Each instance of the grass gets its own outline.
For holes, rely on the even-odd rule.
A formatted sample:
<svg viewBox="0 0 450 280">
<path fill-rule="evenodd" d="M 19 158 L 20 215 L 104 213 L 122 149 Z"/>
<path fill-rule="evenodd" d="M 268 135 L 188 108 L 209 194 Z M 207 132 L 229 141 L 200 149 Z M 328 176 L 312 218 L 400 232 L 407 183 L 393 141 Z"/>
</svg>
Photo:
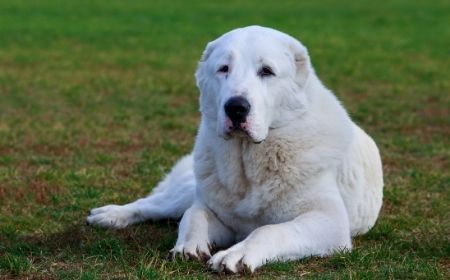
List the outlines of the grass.
<svg viewBox="0 0 450 280">
<path fill-rule="evenodd" d="M 208 3 L 204 1 L 17 1 L 0 1 L 0 278 L 45 279 L 98 279 L 219 278 L 197 262 L 166 261 L 164 257 L 175 242 L 177 223 L 168 221 L 138 225 L 120 231 L 108 231 L 84 226 L 87 209 L 109 203 L 124 203 L 146 195 L 180 156 L 191 151 L 199 117 L 197 110 L 197 95 L 193 75 L 197 61 L 206 43 L 226 31 L 239 26 L 258 24 L 274 27 L 301 39 L 309 48 L 317 72 L 326 85 L 335 91 L 356 121 L 375 138 L 382 152 L 386 184 L 384 203 L 378 223 L 367 235 L 354 239 L 354 251 L 323 259 L 313 258 L 294 262 L 270 264 L 257 271 L 253 278 L 368 279 L 450 279 L 450 222 L 448 217 L 450 201 L 450 55 L 450 6 L 447 1 L 393 1 L 378 3 L 371 1 L 318 1 L 301 3 L 297 1 L 266 2 L 233 0 L 221 3 Z"/>
</svg>

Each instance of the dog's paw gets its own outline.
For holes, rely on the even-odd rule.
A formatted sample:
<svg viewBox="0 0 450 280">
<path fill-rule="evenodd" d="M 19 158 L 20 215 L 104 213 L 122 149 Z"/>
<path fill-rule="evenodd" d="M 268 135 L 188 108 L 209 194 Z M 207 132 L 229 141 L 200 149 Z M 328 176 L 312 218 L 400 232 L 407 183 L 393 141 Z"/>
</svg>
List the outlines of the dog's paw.
<svg viewBox="0 0 450 280">
<path fill-rule="evenodd" d="M 255 256 L 251 256 L 254 254 L 250 254 L 242 244 L 237 244 L 227 250 L 220 251 L 211 257 L 207 264 L 209 268 L 216 271 L 220 273 L 224 272 L 227 273 L 237 273 L 248 272 L 253 273 L 257 267 L 261 265 L 260 261 L 261 257 Z"/>
<path fill-rule="evenodd" d="M 125 206 L 113 205 L 109 205 L 101 207 L 92 209 L 89 213 L 89 215 L 86 220 L 87 225 L 93 225 L 102 227 L 107 228 L 119 229 L 124 228 L 129 225 L 133 223 L 137 220 L 137 214 Z"/>
<path fill-rule="evenodd" d="M 178 257 L 180 257 L 185 260 L 197 260 L 202 262 L 206 262 L 211 257 L 211 253 L 212 247 L 208 242 L 187 242 L 184 244 L 177 244 L 169 253 L 169 258 L 173 260 Z"/>
</svg>

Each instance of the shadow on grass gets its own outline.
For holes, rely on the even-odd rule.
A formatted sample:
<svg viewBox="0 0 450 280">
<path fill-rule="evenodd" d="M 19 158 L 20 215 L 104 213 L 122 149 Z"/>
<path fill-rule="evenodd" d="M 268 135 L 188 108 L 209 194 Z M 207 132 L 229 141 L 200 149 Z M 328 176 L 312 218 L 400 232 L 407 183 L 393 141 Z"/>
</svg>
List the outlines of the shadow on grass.
<svg viewBox="0 0 450 280">
<path fill-rule="evenodd" d="M 87 226 L 80 223 L 69 225 L 62 231 L 49 234 L 40 233 L 24 236 L 10 236 L 5 240 L 0 240 L 3 244 L 6 253 L 22 256 L 33 256 L 37 258 L 49 258 L 79 260 L 94 256 L 97 257 L 111 259 L 128 255 L 135 255 L 144 254 L 149 251 L 159 252 L 162 255 L 166 254 L 175 243 L 178 222 L 170 220 L 151 223 L 146 223 L 119 230 L 109 230 Z"/>
<path fill-rule="evenodd" d="M 0 252 L 0 269 L 13 276 L 35 275 L 54 276 L 60 278 L 80 278 L 82 273 L 90 273 L 99 279 L 108 276 L 122 278 L 158 278 L 164 275 L 199 275 L 209 272 L 202 263 L 177 261 L 167 262 L 164 258 L 175 243 L 177 232 L 178 222 L 171 220 L 140 224 L 121 230 L 108 230 L 87 226 L 80 222 L 67 225 L 63 230 L 50 234 L 40 233 L 24 236 L 14 236 L 0 237 L 0 247 L 5 253 Z M 440 260 L 445 259 L 449 244 L 440 235 L 426 234 L 418 232 L 413 236 L 405 236 L 403 231 L 393 229 L 388 222 L 381 220 L 370 233 L 354 239 L 355 249 L 351 252 L 343 252 L 327 258 L 308 258 L 294 262 L 278 263 L 271 264 L 260 269 L 253 276 L 258 277 L 264 275 L 281 274 L 308 275 L 325 274 L 332 277 L 334 273 L 344 273 L 348 271 L 363 273 L 368 273 L 374 277 L 383 277 L 407 275 L 412 277 L 418 273 L 442 277 Z"/>
<path fill-rule="evenodd" d="M 141 279 L 158 278 L 162 275 L 176 273 L 201 274 L 207 271 L 203 264 L 196 262 L 182 262 L 181 260 L 167 261 L 166 256 L 175 243 L 177 232 L 178 222 L 171 220 L 141 224 L 121 230 L 108 230 L 86 226 L 80 222 L 69 225 L 62 230 L 54 233 L 37 233 L 29 235 L 11 234 L 7 236 L 0 234 L 0 280 L 2 275 L 7 275 L 11 277 L 27 277 L 31 275 L 42 277 L 46 279 L 55 276 L 59 279 L 78 279 L 88 277 L 85 279 L 124 278 L 136 278 Z"/>
</svg>

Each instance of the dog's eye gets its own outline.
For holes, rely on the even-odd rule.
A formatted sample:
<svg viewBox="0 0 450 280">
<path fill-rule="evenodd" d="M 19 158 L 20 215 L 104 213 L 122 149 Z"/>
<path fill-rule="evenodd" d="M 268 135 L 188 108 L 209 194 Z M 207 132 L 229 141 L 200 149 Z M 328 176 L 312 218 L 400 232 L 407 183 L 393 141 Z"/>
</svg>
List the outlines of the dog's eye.
<svg viewBox="0 0 450 280">
<path fill-rule="evenodd" d="M 258 72 L 258 76 L 262 77 L 275 76 L 275 75 L 271 67 L 267 66 L 264 66 L 260 68 Z"/>
<path fill-rule="evenodd" d="M 224 65 L 220 67 L 217 71 L 219 73 L 228 73 L 229 69 L 228 65 Z"/>
</svg>

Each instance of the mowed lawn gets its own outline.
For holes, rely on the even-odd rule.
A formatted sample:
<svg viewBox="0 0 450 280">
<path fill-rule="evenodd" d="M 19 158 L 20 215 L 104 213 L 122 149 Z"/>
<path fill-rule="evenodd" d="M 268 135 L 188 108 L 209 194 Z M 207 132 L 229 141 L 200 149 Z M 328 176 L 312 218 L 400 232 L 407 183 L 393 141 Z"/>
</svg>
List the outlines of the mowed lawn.
<svg viewBox="0 0 450 280">
<path fill-rule="evenodd" d="M 198 95 L 193 74 L 205 44 L 225 32 L 236 27 L 258 24 L 277 28 L 299 38 L 309 49 L 316 71 L 325 84 L 335 92 L 355 121 L 374 137 L 380 148 L 384 163 L 385 183 L 384 203 L 378 223 L 368 234 L 355 238 L 353 252 L 326 258 L 313 258 L 292 262 L 267 265 L 248 277 L 259 279 L 294 278 L 327 279 L 450 279 L 450 267 L 450 5 L 448 1 L 306 1 L 161 1 L 11 1 L 0 1 L 0 279 L 150 279 L 238 277 L 213 274 L 199 262 L 167 261 L 165 257 L 176 240 L 177 221 L 166 221 L 136 225 L 124 230 L 112 231 L 87 227 L 84 219 L 90 208 L 112 203 L 121 204 L 146 195 L 180 157 L 192 149 L 199 117 L 197 107 Z"/>
</svg>

